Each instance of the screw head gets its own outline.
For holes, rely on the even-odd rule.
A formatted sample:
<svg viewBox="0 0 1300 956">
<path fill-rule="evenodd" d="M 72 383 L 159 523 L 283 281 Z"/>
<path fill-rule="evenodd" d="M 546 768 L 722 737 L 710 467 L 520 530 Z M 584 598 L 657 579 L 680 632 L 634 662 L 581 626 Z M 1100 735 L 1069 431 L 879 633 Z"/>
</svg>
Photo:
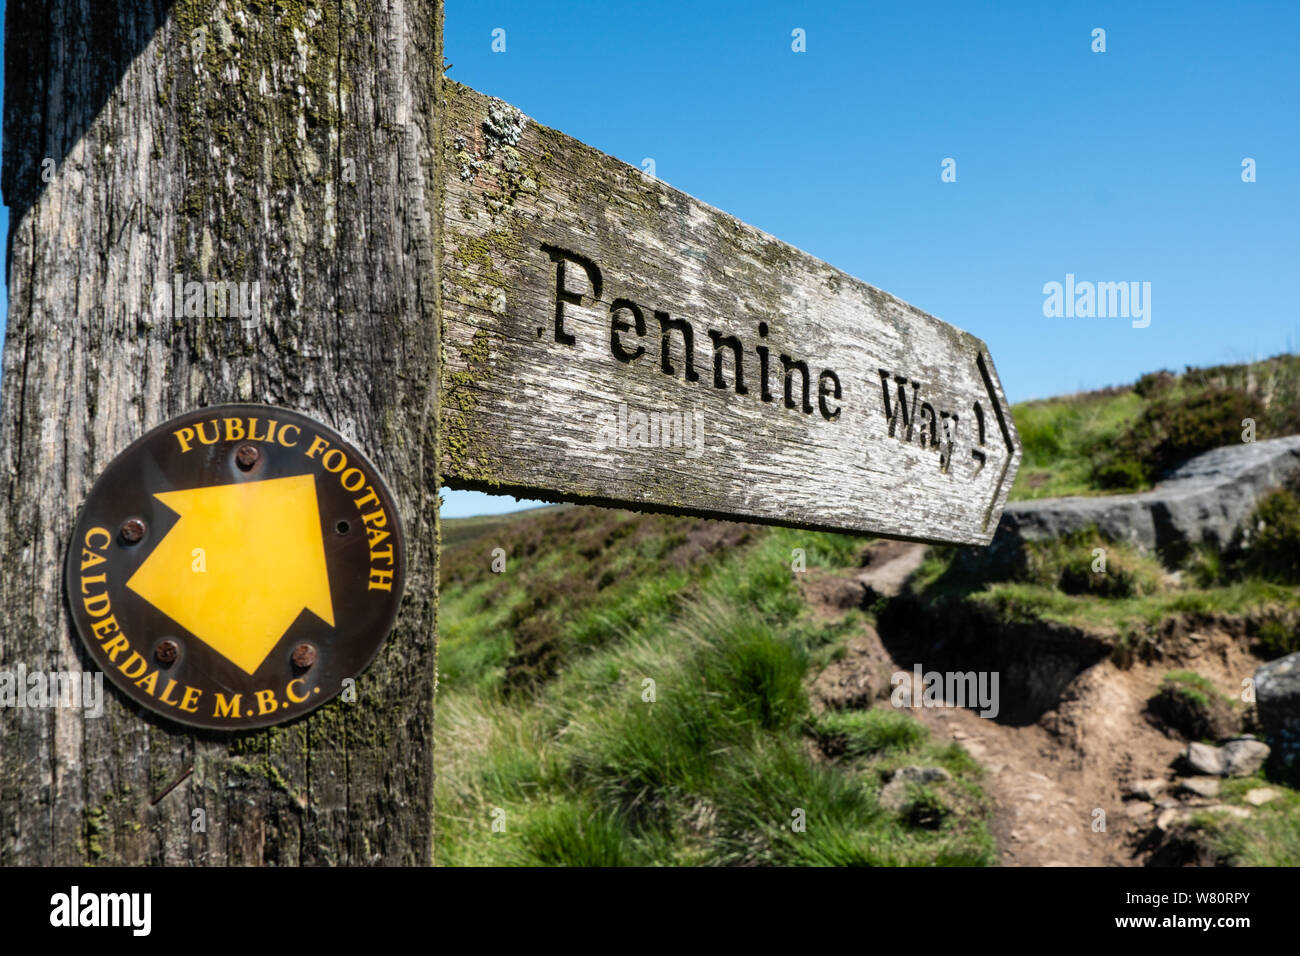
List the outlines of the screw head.
<svg viewBox="0 0 1300 956">
<path fill-rule="evenodd" d="M 141 520 L 137 518 L 132 518 L 123 523 L 120 530 L 121 538 L 128 543 L 138 543 L 145 535 L 147 529 L 145 523 Z"/>
<path fill-rule="evenodd" d="M 179 654 L 179 647 L 176 641 L 167 639 L 160 642 L 155 650 L 155 657 L 159 663 L 166 664 L 173 663 L 177 658 Z"/>
<path fill-rule="evenodd" d="M 247 471 L 252 469 L 261 458 L 261 452 L 256 446 L 249 444 L 244 444 L 239 447 L 236 452 L 236 461 L 241 470 Z"/>
<path fill-rule="evenodd" d="M 312 667 L 316 661 L 317 657 L 317 649 L 313 645 L 306 643 L 302 643 L 297 645 L 292 653 L 292 661 L 295 666 L 302 669 L 306 669 Z"/>
</svg>

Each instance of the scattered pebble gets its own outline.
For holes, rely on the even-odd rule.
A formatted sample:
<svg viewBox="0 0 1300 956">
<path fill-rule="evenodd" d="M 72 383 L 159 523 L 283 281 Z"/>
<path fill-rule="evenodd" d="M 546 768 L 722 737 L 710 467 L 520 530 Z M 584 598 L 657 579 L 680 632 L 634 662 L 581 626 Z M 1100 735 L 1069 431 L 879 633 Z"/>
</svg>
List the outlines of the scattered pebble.
<svg viewBox="0 0 1300 956">
<path fill-rule="evenodd" d="M 1180 790 L 1191 793 L 1204 798 L 1213 798 L 1218 796 L 1220 791 L 1220 783 L 1218 777 L 1200 776 L 1196 777 L 1185 778 L 1179 781 Z"/>
<path fill-rule="evenodd" d="M 1162 779 L 1153 779 L 1140 780 L 1130 784 L 1127 788 L 1128 793 L 1144 801 L 1152 801 L 1167 788 L 1168 782 Z"/>
<path fill-rule="evenodd" d="M 1260 806 L 1269 802 L 1280 796 L 1280 792 L 1273 788 L 1265 787 L 1249 790 L 1245 796 L 1245 801 L 1255 806 Z"/>
</svg>

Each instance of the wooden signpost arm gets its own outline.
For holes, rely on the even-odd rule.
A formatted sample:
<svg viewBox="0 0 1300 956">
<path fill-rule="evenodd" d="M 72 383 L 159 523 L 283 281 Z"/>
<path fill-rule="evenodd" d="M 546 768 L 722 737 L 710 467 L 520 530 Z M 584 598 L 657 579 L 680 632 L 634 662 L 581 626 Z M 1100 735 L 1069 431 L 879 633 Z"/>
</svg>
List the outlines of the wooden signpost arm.
<svg viewBox="0 0 1300 956">
<path fill-rule="evenodd" d="M 441 161 L 444 167 L 444 473 L 449 485 L 559 500 L 940 542 L 988 544 L 995 531 L 1021 456 L 1005 395 L 982 340 L 571 137 L 539 124 L 508 104 L 447 80 L 445 86 Z"/>
<path fill-rule="evenodd" d="M 7 7 L 3 192 L 12 216 L 7 252 L 9 307 L 0 398 L 0 673 L 73 674 L 94 670 L 70 627 L 61 571 L 77 511 L 97 474 L 135 438 L 177 413 L 228 402 L 257 402 L 294 408 L 329 424 L 370 456 L 395 492 L 406 528 L 409 567 L 398 624 L 375 662 L 357 680 L 355 700 L 337 699 L 305 719 L 270 730 L 235 735 L 189 731 L 139 709 L 104 681 L 102 717 L 61 707 L 0 708 L 0 864 L 419 864 L 431 861 L 437 530 L 438 211 L 435 172 L 443 5 L 437 0 L 263 5 L 256 11 L 235 1 L 11 0 Z"/>
</svg>

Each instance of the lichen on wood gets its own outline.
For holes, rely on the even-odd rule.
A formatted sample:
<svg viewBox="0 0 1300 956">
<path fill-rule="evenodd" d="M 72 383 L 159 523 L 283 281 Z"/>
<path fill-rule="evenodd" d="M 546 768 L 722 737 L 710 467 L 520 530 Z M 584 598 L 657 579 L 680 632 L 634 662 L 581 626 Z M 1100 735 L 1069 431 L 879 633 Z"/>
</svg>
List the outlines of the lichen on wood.
<svg viewBox="0 0 1300 956">
<path fill-rule="evenodd" d="M 994 417 L 1006 400 L 980 340 L 636 169 L 523 116 L 500 101 L 447 81 L 443 153 L 456 175 L 446 177 L 443 337 L 448 438 L 443 461 L 449 485 L 536 497 L 935 541 L 986 543 L 1009 488 L 1020 453 L 1008 416 Z M 627 441 L 628 421 L 650 420 L 648 440 Z M 893 395 L 901 377 L 912 397 L 901 414 Z M 698 447 L 686 444 L 682 424 L 699 420 Z"/>
</svg>

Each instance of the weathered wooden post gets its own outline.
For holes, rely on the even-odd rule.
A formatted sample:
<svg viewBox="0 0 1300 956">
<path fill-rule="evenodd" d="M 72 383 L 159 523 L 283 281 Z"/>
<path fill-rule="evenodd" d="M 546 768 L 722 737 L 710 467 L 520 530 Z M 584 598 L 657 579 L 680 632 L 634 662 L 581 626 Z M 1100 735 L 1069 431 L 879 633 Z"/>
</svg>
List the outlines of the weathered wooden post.
<svg viewBox="0 0 1300 956">
<path fill-rule="evenodd" d="M 0 563 L 0 672 L 94 671 L 69 623 L 62 569 L 77 511 L 98 473 L 133 440 L 174 415 L 227 402 L 257 402 L 298 410 L 332 427 L 371 457 L 395 493 L 407 532 L 407 586 L 396 629 L 357 685 L 356 701 L 339 699 L 287 726 L 239 734 L 190 731 L 139 708 L 105 684 L 103 717 L 57 708 L 0 711 L 0 864 L 430 863 L 437 536 L 438 202 L 435 175 L 442 18 L 440 0 L 360 0 L 345 4 L 115 0 L 10 0 L 7 11 L 3 191 L 12 216 L 7 258 L 10 303 L 0 406 Z"/>
</svg>

